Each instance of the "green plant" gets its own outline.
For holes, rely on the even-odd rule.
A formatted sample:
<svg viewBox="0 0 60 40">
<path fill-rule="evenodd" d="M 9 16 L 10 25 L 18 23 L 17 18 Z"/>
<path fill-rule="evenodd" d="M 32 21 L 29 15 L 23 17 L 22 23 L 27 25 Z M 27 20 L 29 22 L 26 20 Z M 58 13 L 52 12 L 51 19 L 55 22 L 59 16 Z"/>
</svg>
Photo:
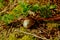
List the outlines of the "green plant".
<svg viewBox="0 0 60 40">
<path fill-rule="evenodd" d="M 6 14 L 2 16 L 1 20 L 5 22 L 7 24 L 11 22 L 14 18 L 15 17 L 11 14 Z"/>
<path fill-rule="evenodd" d="M 31 5 L 30 5 L 26 3 L 20 2 L 20 4 L 19 4 L 22 9 L 21 11 L 22 15 L 27 16 L 28 14 L 29 9 L 30 10 Z"/>
<path fill-rule="evenodd" d="M 40 16 L 46 18 L 53 16 L 52 15 L 51 9 L 55 9 L 56 7 L 56 5 L 52 5 L 48 4 L 46 5 L 42 5 L 36 4 L 32 5 L 22 2 L 17 3 L 20 5 L 17 5 L 12 11 L 11 10 L 9 14 L 5 14 L 2 16 L 0 16 L 0 20 L 4 21 L 7 25 L 8 24 L 13 20 L 14 20 L 15 17 L 15 19 L 20 17 L 21 16 L 26 16 L 24 17 L 28 16 L 29 13 L 27 12 L 30 10 L 34 12 L 36 12 L 40 11 Z M 0 0 L 1 3 L 3 1 L 1 0 Z M 12 1 L 14 0 L 9 0 Z"/>
<path fill-rule="evenodd" d="M 20 3 L 21 7 L 23 10 L 23 12 L 25 12 L 29 10 L 28 4 L 24 3 Z"/>
<path fill-rule="evenodd" d="M 34 4 L 34 6 L 33 4 L 31 10 L 35 12 L 39 9 L 39 5 L 38 4 Z"/>
<path fill-rule="evenodd" d="M 52 17 L 52 13 L 50 9 L 55 9 L 56 7 L 56 5 L 52 5 L 49 4 L 45 5 L 40 6 L 40 16 L 45 18 Z"/>
<path fill-rule="evenodd" d="M 56 5 L 50 5 L 49 9 L 56 9 Z"/>
</svg>

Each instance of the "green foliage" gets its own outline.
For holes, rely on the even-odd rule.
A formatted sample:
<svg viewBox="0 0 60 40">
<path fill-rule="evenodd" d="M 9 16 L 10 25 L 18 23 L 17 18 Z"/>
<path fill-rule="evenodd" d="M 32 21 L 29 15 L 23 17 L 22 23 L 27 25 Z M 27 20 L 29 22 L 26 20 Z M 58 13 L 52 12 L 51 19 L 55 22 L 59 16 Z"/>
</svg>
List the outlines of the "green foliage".
<svg viewBox="0 0 60 40">
<path fill-rule="evenodd" d="M 28 15 L 28 11 L 29 11 L 31 6 L 30 5 L 26 3 L 20 2 L 19 4 L 21 8 L 21 10 L 20 10 L 22 14 L 22 15 L 27 16 Z"/>
<path fill-rule="evenodd" d="M 56 5 L 51 5 L 48 3 L 47 5 L 43 5 L 39 6 L 38 4 L 31 5 L 24 3 L 21 2 L 20 4 L 22 9 L 23 9 L 22 13 L 25 15 L 29 14 L 25 12 L 27 12 L 27 11 L 31 10 L 35 12 L 40 10 L 40 16 L 45 18 L 52 17 L 52 13 L 50 9 L 55 9 L 56 7 Z"/>
<path fill-rule="evenodd" d="M 26 16 L 28 15 L 28 11 L 30 8 L 28 4 L 24 3 L 20 2 L 22 3 L 19 3 L 19 5 L 15 7 L 12 11 L 13 11 L 16 17 L 17 17 L 21 16 L 19 15 Z"/>
<path fill-rule="evenodd" d="M 12 11 L 13 12 L 9 12 L 11 13 L 17 18 L 20 16 L 22 11 L 19 5 L 15 7 Z"/>
<path fill-rule="evenodd" d="M 24 3 L 21 2 L 20 5 L 23 10 L 23 12 L 25 12 L 29 10 L 29 8 L 28 4 Z"/>
<path fill-rule="evenodd" d="M 40 13 L 41 11 L 40 16 L 45 18 L 52 17 L 52 13 L 50 9 L 55 9 L 56 7 L 56 5 L 51 5 L 48 3 L 49 4 L 40 6 Z"/>
<path fill-rule="evenodd" d="M 31 5 L 26 3 L 20 2 L 19 4 L 21 8 L 20 13 L 25 16 L 27 16 L 29 14 L 28 11 L 31 10 L 34 12 L 41 10 L 40 11 L 40 16 L 45 18 L 52 17 L 52 13 L 50 9 L 55 9 L 56 7 L 56 5 L 51 5 L 48 3 L 47 5 L 43 5 L 39 6 L 38 4 Z M 16 11 L 16 10 L 15 9 L 15 11 Z"/>
<path fill-rule="evenodd" d="M 52 14 L 50 10 L 51 9 L 55 9 L 57 7 L 55 5 L 51 5 L 49 4 L 45 5 L 41 5 L 41 6 L 38 4 L 31 5 L 23 2 L 17 3 L 20 5 L 18 5 L 8 14 L 6 14 L 2 16 L 0 16 L 0 20 L 4 21 L 7 25 L 8 24 L 13 20 L 14 20 L 15 17 L 15 19 L 20 17 L 21 16 L 26 16 L 24 17 L 28 16 L 29 13 L 27 12 L 30 10 L 34 12 L 38 11 L 36 12 L 40 11 L 40 16 L 46 18 L 53 16 L 52 15 Z M 13 2 L 13 0 L 11 0 L 9 1 Z M 4 6 L 2 5 L 2 3 L 0 7 Z M 1 0 L 0 0 L 1 3 L 3 1 Z"/>
<path fill-rule="evenodd" d="M 2 16 L 2 21 L 3 21 L 7 24 L 11 22 L 12 19 L 13 21 L 14 17 L 12 14 L 6 14 Z"/>
<path fill-rule="evenodd" d="M 34 4 L 31 9 L 33 9 L 31 10 L 35 12 L 39 9 L 39 5 L 38 4 Z"/>
<path fill-rule="evenodd" d="M 46 18 L 52 16 L 52 14 L 49 8 L 51 6 L 42 5 L 40 8 L 40 13 L 41 11 L 40 16 Z"/>
<path fill-rule="evenodd" d="M 51 5 L 49 9 L 56 9 L 56 5 Z"/>
</svg>

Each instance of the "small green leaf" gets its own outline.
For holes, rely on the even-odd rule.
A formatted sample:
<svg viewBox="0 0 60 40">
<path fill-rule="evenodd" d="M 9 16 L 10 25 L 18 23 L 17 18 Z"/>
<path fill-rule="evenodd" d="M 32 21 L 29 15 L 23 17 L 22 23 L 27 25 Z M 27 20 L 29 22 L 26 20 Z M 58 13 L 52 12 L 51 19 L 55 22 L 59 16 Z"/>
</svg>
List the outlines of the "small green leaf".
<svg viewBox="0 0 60 40">
<path fill-rule="evenodd" d="M 52 5 L 51 4 L 50 9 L 55 9 L 56 7 L 56 5 Z"/>
</svg>

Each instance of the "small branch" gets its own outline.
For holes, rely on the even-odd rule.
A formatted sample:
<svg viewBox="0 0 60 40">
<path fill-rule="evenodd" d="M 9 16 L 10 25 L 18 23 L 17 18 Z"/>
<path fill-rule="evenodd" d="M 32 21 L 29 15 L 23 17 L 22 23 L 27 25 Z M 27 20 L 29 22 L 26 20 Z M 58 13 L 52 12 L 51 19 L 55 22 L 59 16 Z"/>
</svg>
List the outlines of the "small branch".
<svg viewBox="0 0 60 40">
<path fill-rule="evenodd" d="M 6 7 L 0 12 L 0 16 L 2 12 L 3 14 L 4 12 L 9 13 L 7 12 L 13 9 L 16 4 L 17 6 L 17 0 L 15 0 L 13 4 L 11 6 L 10 2 L 7 6 L 8 7 Z"/>
<path fill-rule="evenodd" d="M 17 0 L 14 0 L 14 3 L 11 5 L 10 6 L 9 10 L 12 10 L 17 4 Z"/>
<path fill-rule="evenodd" d="M 25 34 L 31 35 L 40 39 L 42 39 L 46 40 L 45 36 L 44 38 L 43 38 L 39 36 L 35 35 L 37 34 L 32 34 L 27 32 L 19 31 Z"/>
<path fill-rule="evenodd" d="M 5 9 L 0 12 L 0 14 L 6 11 L 7 10 L 7 6 Z"/>
<path fill-rule="evenodd" d="M 0 13 L 1 16 L 1 13 L 6 12 L 8 10 L 8 6 L 11 4 L 8 4 Z"/>
</svg>

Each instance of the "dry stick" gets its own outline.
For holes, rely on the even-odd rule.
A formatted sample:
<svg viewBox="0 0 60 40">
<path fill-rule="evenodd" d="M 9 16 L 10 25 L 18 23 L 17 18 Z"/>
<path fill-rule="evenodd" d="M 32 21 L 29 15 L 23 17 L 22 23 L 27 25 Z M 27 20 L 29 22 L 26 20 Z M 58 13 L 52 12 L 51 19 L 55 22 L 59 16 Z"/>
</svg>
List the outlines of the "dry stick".
<svg viewBox="0 0 60 40">
<path fill-rule="evenodd" d="M 44 37 L 45 38 L 43 38 L 39 36 L 35 35 L 37 34 L 32 34 L 27 32 L 19 31 L 25 34 L 31 35 L 40 39 L 48 40 Z"/>
<path fill-rule="evenodd" d="M 10 2 L 7 7 L 4 8 L 5 9 L 0 12 L 0 15 L 1 15 L 1 13 L 6 12 L 7 10 L 12 10 L 16 4 L 17 5 L 17 3 L 16 2 L 17 0 L 14 1 L 13 5 L 11 5 Z M 11 7 L 9 8 L 9 6 Z M 11 5 L 11 6 L 10 5 Z M 8 13 L 8 12 L 7 12 Z"/>
<path fill-rule="evenodd" d="M 0 12 L 0 16 L 2 12 L 3 13 L 7 11 L 10 5 L 10 3 Z"/>
<path fill-rule="evenodd" d="M 8 6 L 6 7 L 5 8 L 5 9 L 0 12 L 1 13 L 5 12 L 7 10 Z"/>
<path fill-rule="evenodd" d="M 13 4 L 9 6 L 11 7 L 8 9 L 12 10 L 15 6 L 16 4 L 17 6 L 17 0 L 15 0 Z"/>
<path fill-rule="evenodd" d="M 9 11 L 10 11 L 18 4 L 17 1 L 18 0 L 15 0 L 13 4 L 10 4 L 10 6 L 7 12 L 5 13 L 9 13 Z"/>
<path fill-rule="evenodd" d="M 0 14 L 7 11 L 9 9 L 7 9 L 10 4 L 7 4 L 9 5 L 5 7 L 4 10 L 1 11 Z"/>
</svg>

